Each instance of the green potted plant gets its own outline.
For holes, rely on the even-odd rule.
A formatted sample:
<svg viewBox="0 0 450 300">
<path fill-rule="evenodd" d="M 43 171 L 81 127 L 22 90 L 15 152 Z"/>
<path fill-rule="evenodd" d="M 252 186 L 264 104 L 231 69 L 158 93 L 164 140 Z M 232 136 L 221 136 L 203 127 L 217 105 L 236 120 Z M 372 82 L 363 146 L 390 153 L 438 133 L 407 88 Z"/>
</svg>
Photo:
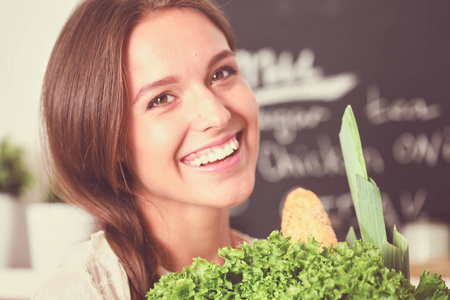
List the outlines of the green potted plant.
<svg viewBox="0 0 450 300">
<path fill-rule="evenodd" d="M 0 143 L 0 193 L 9 195 L 14 198 L 17 198 L 22 191 L 32 183 L 33 179 L 30 171 L 25 162 L 23 149 L 13 143 L 10 137 L 5 137 Z"/>
<path fill-rule="evenodd" d="M 22 235 L 19 231 L 25 227 L 22 223 L 25 223 L 23 210 L 19 202 L 19 196 L 25 189 L 30 186 L 33 181 L 32 173 L 28 167 L 25 158 L 25 153 L 23 149 L 14 143 L 10 137 L 4 137 L 0 142 L 0 246 L 0 267 L 10 267 L 14 265 L 15 253 L 17 253 L 18 247 L 23 247 L 20 240 Z"/>
</svg>

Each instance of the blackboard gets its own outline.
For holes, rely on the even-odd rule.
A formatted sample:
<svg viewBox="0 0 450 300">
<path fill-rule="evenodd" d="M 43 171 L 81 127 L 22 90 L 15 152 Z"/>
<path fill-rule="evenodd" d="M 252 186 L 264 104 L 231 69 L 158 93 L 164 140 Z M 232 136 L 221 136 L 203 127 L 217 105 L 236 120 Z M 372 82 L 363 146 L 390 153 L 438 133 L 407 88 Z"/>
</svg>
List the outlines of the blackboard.
<svg viewBox="0 0 450 300">
<path fill-rule="evenodd" d="M 280 212 L 285 194 L 294 187 L 300 186 L 314 191 L 320 198 L 329 214 L 339 239 L 343 239 L 349 227 L 356 223 L 340 149 L 338 134 L 344 109 L 348 104 L 353 107 L 360 132 L 369 173 L 381 190 L 387 226 L 391 228 L 422 217 L 450 222 L 450 1 L 373 0 L 369 1 L 347 0 L 229 0 L 223 2 L 223 8 L 233 24 L 238 40 L 237 54 L 242 72 L 254 90 L 260 106 L 261 143 L 258 161 L 255 190 L 245 203 L 232 209 L 232 226 L 256 237 L 264 238 L 273 230 L 280 228 Z"/>
</svg>

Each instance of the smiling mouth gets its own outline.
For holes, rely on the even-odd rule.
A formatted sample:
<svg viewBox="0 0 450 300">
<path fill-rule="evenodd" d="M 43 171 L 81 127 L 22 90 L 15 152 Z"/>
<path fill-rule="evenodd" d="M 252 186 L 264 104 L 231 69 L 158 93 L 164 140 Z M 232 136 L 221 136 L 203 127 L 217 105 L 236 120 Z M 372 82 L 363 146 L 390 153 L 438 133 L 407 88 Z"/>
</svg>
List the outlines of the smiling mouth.
<svg viewBox="0 0 450 300">
<path fill-rule="evenodd" d="M 183 161 L 187 165 L 195 167 L 199 167 L 208 165 L 215 164 L 225 161 L 236 153 L 239 148 L 239 144 L 238 140 L 236 136 L 235 136 L 222 145 L 213 147 L 199 151 L 186 157 Z"/>
</svg>

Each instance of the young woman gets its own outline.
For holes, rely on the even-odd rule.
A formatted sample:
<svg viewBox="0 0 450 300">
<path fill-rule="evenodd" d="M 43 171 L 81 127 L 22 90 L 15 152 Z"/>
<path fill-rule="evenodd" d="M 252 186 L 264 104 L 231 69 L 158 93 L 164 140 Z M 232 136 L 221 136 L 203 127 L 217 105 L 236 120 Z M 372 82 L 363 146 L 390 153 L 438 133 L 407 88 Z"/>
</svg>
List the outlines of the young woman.
<svg viewBox="0 0 450 300">
<path fill-rule="evenodd" d="M 49 151 L 56 178 L 66 201 L 81 207 L 93 215 L 99 223 L 99 231 L 77 249 L 69 261 L 39 290 L 33 299 L 141 299 L 162 274 L 179 271 L 197 256 L 221 264 L 217 256 L 218 248 L 237 245 L 250 238 L 230 228 L 228 209 L 244 201 L 253 189 L 259 138 L 257 103 L 251 90 L 240 74 L 234 53 L 235 43 L 231 27 L 219 9 L 210 0 L 86 0 L 78 6 L 63 29 L 52 53 L 45 78 L 43 92 L 43 113 Z"/>
</svg>

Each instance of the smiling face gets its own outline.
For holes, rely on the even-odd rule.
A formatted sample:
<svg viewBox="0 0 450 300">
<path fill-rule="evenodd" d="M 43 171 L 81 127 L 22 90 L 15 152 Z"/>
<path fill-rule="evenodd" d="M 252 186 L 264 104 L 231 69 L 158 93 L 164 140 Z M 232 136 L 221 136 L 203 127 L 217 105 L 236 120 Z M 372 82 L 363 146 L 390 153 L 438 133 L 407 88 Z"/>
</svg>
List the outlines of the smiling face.
<svg viewBox="0 0 450 300">
<path fill-rule="evenodd" d="M 253 189 L 259 140 L 258 117 L 258 107 L 252 91 L 240 74 L 234 53 L 230 49 L 224 35 L 211 21 L 198 12 L 188 9 L 168 9 L 148 15 L 132 32 L 127 46 L 128 81 L 131 106 L 129 141 L 133 159 L 132 167 L 139 180 L 136 193 L 154 203 L 167 204 L 174 203 L 216 207 L 229 207 L 240 203 L 248 197 Z"/>
</svg>

